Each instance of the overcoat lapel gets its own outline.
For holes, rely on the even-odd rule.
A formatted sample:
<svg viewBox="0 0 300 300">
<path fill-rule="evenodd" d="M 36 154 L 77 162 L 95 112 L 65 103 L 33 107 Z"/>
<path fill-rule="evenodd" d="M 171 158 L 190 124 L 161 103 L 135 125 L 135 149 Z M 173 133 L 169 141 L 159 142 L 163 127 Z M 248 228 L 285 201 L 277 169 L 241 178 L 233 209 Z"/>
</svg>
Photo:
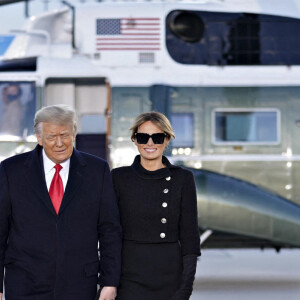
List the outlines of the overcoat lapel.
<svg viewBox="0 0 300 300">
<path fill-rule="evenodd" d="M 59 212 L 60 215 L 63 211 L 71 201 L 74 196 L 75 196 L 78 189 L 82 185 L 84 176 L 85 168 L 86 163 L 85 162 L 80 153 L 75 149 L 74 148 L 70 161 L 70 167 L 67 185 L 65 191 L 62 202 Z"/>
<path fill-rule="evenodd" d="M 47 188 L 44 171 L 42 155 L 42 146 L 37 145 L 35 149 L 33 150 L 25 163 L 26 169 L 26 173 L 24 177 L 26 178 L 28 186 L 33 190 L 45 205 L 49 209 L 52 214 L 56 216 L 56 213 L 53 207 Z M 60 215 L 70 202 L 76 193 L 78 189 L 82 184 L 84 176 L 83 176 L 86 164 L 84 160 L 78 151 L 75 148 L 71 157 L 69 175 L 67 184 L 59 212 Z"/>
<path fill-rule="evenodd" d="M 42 155 L 42 147 L 38 145 L 31 153 L 25 163 L 25 167 L 26 173 L 24 177 L 26 178 L 28 186 L 33 190 L 45 205 L 51 212 L 52 214 L 56 215 L 55 211 L 52 204 L 47 188 L 44 171 Z"/>
</svg>

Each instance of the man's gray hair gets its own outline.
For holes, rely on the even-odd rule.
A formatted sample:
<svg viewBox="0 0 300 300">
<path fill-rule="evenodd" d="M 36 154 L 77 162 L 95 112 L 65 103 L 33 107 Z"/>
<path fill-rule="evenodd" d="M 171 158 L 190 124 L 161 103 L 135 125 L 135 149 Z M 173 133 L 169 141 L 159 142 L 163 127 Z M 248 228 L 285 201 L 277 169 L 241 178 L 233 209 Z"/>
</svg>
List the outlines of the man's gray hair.
<svg viewBox="0 0 300 300">
<path fill-rule="evenodd" d="M 43 122 L 56 124 L 61 125 L 66 125 L 70 124 L 71 125 L 73 129 L 73 133 L 76 134 L 77 130 L 77 121 L 76 112 L 70 106 L 64 105 L 53 105 L 51 106 L 47 106 L 42 108 L 36 112 L 34 120 L 34 130 L 36 134 L 41 134 L 41 123 Z"/>
</svg>

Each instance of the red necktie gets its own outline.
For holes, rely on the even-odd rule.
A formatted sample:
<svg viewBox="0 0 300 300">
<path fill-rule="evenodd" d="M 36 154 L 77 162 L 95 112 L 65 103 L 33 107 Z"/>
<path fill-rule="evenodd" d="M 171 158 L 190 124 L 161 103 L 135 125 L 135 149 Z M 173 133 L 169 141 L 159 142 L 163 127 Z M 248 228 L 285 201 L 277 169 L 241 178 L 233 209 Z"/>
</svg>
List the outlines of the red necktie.
<svg viewBox="0 0 300 300">
<path fill-rule="evenodd" d="M 59 173 L 62 168 L 63 167 L 59 164 L 56 164 L 54 168 L 56 169 L 56 171 L 53 178 L 50 186 L 49 193 L 53 206 L 57 214 L 58 214 L 59 209 L 61 204 L 64 192 L 63 183 L 61 177 Z"/>
</svg>

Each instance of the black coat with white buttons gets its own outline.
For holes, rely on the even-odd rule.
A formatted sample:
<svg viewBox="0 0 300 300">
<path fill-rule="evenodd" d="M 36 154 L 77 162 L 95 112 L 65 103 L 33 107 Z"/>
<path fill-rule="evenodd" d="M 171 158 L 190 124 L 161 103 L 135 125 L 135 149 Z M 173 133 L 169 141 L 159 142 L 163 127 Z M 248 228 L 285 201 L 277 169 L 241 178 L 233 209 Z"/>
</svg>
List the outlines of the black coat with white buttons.
<svg viewBox="0 0 300 300">
<path fill-rule="evenodd" d="M 149 243 L 166 243 L 180 241 L 182 256 L 190 254 L 200 255 L 200 242 L 197 217 L 197 207 L 196 190 L 193 175 L 190 171 L 177 166 L 172 165 L 164 155 L 162 162 L 167 167 L 154 171 L 149 171 L 143 168 L 140 163 L 140 156 L 138 155 L 131 166 L 125 167 L 117 168 L 112 171 L 113 181 L 119 204 L 124 239 L 138 242 Z"/>
</svg>

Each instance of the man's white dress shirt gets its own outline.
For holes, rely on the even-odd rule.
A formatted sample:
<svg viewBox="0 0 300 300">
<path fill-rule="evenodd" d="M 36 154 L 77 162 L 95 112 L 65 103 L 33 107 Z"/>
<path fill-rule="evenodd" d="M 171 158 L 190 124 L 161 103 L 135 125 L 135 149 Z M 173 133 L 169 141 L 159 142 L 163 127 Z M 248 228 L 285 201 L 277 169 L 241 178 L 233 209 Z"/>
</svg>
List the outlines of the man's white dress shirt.
<svg viewBox="0 0 300 300">
<path fill-rule="evenodd" d="M 54 167 L 55 167 L 56 163 L 55 163 L 49 159 L 45 152 L 44 148 L 43 150 L 43 160 L 45 177 L 48 191 L 49 191 L 52 180 L 56 171 Z M 62 168 L 59 173 L 61 177 L 63 183 L 64 191 L 65 189 L 67 184 L 69 172 L 70 164 L 70 158 L 64 162 L 60 164 L 62 167 Z"/>
</svg>

